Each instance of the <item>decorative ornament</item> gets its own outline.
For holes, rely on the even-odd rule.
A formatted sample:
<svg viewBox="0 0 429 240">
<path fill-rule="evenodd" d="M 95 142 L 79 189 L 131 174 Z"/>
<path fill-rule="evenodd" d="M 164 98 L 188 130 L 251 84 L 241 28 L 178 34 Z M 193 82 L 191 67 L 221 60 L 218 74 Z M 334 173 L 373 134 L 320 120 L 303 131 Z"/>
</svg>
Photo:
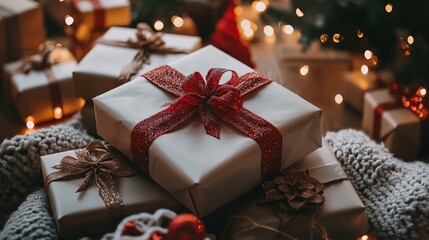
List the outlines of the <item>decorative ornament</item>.
<svg viewBox="0 0 429 240">
<path fill-rule="evenodd" d="M 166 239 L 169 240 L 173 240 L 177 239 L 184 240 L 200 240 L 204 239 L 205 235 L 205 227 L 199 218 L 192 214 L 181 214 L 174 219 L 170 222 Z"/>
<path fill-rule="evenodd" d="M 205 227 L 201 220 L 192 214 L 184 214 L 178 215 L 172 211 L 167 209 L 159 209 L 154 214 L 144 213 L 135 214 L 125 218 L 119 223 L 114 233 L 110 233 L 103 236 L 103 240 L 135 239 L 144 240 L 207 240 L 205 232 Z M 168 229 L 165 224 L 169 222 Z"/>
<path fill-rule="evenodd" d="M 306 171 L 298 171 L 293 169 L 289 171 L 282 171 L 280 176 L 275 177 L 273 181 L 268 181 L 263 184 L 263 192 L 267 201 L 279 201 L 286 200 L 287 206 L 295 210 L 298 210 L 305 207 L 310 208 L 311 205 L 319 205 L 323 203 L 324 199 L 322 195 L 323 191 L 324 185 L 314 178 L 309 176 L 308 170 Z"/>
</svg>

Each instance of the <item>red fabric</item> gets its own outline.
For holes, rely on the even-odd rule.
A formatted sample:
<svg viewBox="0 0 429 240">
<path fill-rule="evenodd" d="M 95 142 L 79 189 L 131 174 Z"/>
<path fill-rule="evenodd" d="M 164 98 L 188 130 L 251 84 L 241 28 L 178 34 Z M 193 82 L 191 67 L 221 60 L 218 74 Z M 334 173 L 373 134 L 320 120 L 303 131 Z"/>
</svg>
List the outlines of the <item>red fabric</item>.
<svg viewBox="0 0 429 240">
<path fill-rule="evenodd" d="M 210 39 L 210 43 L 220 49 L 252 68 L 256 67 L 255 66 L 251 59 L 250 49 L 248 43 L 241 39 L 241 37 L 237 27 L 237 23 L 236 18 L 234 11 L 234 6 L 231 4 L 227 9 L 222 18 L 218 22 L 216 26 L 215 30 Z"/>
<path fill-rule="evenodd" d="M 282 137 L 278 129 L 267 121 L 244 108 L 242 96 L 257 88 L 271 82 L 271 80 L 256 72 L 251 72 L 240 77 L 232 70 L 214 68 L 209 71 L 206 77 L 207 84 L 200 73 L 196 72 L 186 77 L 175 69 L 165 65 L 144 74 L 145 78 L 162 89 L 178 97 L 175 101 L 169 103 L 167 108 L 138 123 L 134 128 L 131 134 L 131 148 L 134 161 L 140 166 L 145 173 L 149 174 L 149 163 L 148 154 L 150 145 L 158 137 L 173 130 L 194 116 L 199 115 L 204 125 L 207 134 L 217 138 L 220 138 L 220 122 L 226 123 L 243 134 L 255 140 L 261 148 L 261 175 L 264 180 L 270 179 L 279 172 L 282 152 Z M 218 84 L 222 76 L 227 70 L 232 73 L 230 80 L 224 84 Z"/>
</svg>

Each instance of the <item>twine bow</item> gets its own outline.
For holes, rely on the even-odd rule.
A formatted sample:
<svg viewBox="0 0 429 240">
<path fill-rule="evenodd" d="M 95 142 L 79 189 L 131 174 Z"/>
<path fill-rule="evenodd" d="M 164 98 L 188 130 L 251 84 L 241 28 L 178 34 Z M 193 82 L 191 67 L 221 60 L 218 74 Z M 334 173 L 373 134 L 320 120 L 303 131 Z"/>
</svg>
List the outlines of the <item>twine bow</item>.
<svg viewBox="0 0 429 240">
<path fill-rule="evenodd" d="M 135 56 L 132 62 L 123 67 L 117 79 L 116 85 L 120 85 L 125 83 L 129 81 L 134 75 L 136 75 L 141 68 L 143 64 L 150 64 L 150 53 L 158 53 L 162 54 L 171 53 L 189 53 L 189 51 L 181 49 L 175 48 L 166 47 L 165 43 L 162 39 L 162 33 L 158 32 L 154 32 L 148 24 L 144 23 L 137 24 L 136 37 L 135 39 L 130 39 L 127 41 L 103 40 L 101 42 L 105 44 L 122 47 L 138 49 L 139 51 Z"/>
<path fill-rule="evenodd" d="M 90 186 L 93 179 L 95 179 L 96 185 L 99 191 L 99 194 L 103 201 L 109 213 L 113 219 L 118 220 L 125 214 L 124 204 L 113 180 L 112 176 L 121 177 L 125 177 L 133 175 L 137 171 L 134 167 L 110 153 L 100 141 L 93 141 L 84 149 L 79 149 L 75 151 L 77 158 L 67 156 L 62 159 L 59 165 L 52 166 L 54 169 L 58 169 L 59 171 L 49 174 L 46 178 L 46 185 L 58 180 L 80 178 L 85 176 L 84 180 L 81 183 L 76 192 L 80 192 L 84 191 Z"/>
<path fill-rule="evenodd" d="M 150 145 L 158 137 L 173 130 L 199 113 L 207 134 L 217 138 L 220 138 L 220 126 L 218 122 L 222 121 L 246 136 L 251 138 L 257 142 L 261 150 L 261 174 L 263 179 L 268 179 L 274 176 L 280 169 L 280 163 L 282 151 L 282 136 L 278 129 L 269 122 L 243 107 L 243 101 L 242 96 L 272 81 L 260 73 L 252 72 L 239 77 L 235 71 L 225 69 L 213 68 L 206 75 L 207 84 L 200 73 L 196 72 L 187 77 L 173 68 L 165 65 L 143 74 L 145 78 L 160 88 L 178 97 L 177 99 L 168 105 L 169 107 L 138 123 L 134 128 L 131 134 L 131 147 L 133 158 L 146 174 L 149 174 L 149 168 L 148 153 Z M 227 71 L 231 72 L 231 78 L 224 84 L 220 84 L 220 80 Z"/>
</svg>

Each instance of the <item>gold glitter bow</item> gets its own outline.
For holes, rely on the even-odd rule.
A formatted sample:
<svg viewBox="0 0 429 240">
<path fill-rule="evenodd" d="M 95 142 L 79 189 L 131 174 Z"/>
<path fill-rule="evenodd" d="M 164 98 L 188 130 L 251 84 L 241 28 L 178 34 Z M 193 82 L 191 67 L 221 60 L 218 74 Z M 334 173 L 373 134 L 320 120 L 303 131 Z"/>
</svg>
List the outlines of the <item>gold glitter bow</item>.
<svg viewBox="0 0 429 240">
<path fill-rule="evenodd" d="M 99 191 L 99 194 L 103 201 L 109 213 L 114 220 L 119 220 L 125 213 L 124 204 L 113 180 L 112 176 L 123 177 L 131 176 L 138 171 L 130 164 L 122 160 L 110 153 L 100 141 L 93 141 L 84 149 L 79 149 L 75 151 L 77 158 L 67 156 L 62 159 L 59 165 L 53 166 L 54 169 L 58 169 L 59 171 L 49 174 L 46 178 L 46 185 L 58 180 L 85 177 L 76 192 L 84 191 L 90 186 L 92 179 L 95 179 L 96 185 Z"/>
<path fill-rule="evenodd" d="M 47 42 L 45 43 L 40 45 L 38 53 L 37 53 L 33 55 L 27 56 L 22 60 L 22 64 L 15 71 L 16 73 L 21 72 L 27 74 L 32 70 L 43 70 L 51 67 L 54 63 L 50 57 L 50 55 L 55 48 L 55 45 L 51 42 Z"/>
<path fill-rule="evenodd" d="M 175 48 L 170 48 L 165 46 L 165 43 L 162 39 L 162 33 L 158 32 L 154 32 L 148 24 L 144 23 L 137 24 L 136 39 L 130 39 L 127 41 L 103 40 L 100 42 L 102 43 L 115 46 L 138 49 L 139 51 L 135 56 L 132 62 L 123 67 L 117 79 L 116 85 L 118 86 L 127 82 L 140 70 L 143 64 L 150 64 L 150 53 L 158 53 L 162 54 L 171 53 L 189 53 L 189 51 L 181 49 Z"/>
</svg>

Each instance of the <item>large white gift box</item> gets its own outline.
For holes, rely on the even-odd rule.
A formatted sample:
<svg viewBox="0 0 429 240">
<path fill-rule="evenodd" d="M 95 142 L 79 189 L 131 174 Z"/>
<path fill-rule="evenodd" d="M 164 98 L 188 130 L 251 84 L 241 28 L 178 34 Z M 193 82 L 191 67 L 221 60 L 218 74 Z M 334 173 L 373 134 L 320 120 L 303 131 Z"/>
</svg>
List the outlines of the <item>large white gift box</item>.
<svg viewBox="0 0 429 240">
<path fill-rule="evenodd" d="M 113 88 L 117 85 L 117 80 L 123 68 L 128 64 L 132 62 L 139 50 L 120 46 L 115 46 L 103 43 L 97 43 L 81 61 L 73 73 L 73 78 L 76 95 L 88 100 Z M 163 34 L 162 39 L 165 43 L 165 47 L 172 48 L 182 49 L 190 52 L 201 47 L 201 40 L 199 37 L 170 34 Z M 145 63 L 136 75 L 137 76 L 154 68 L 178 59 L 186 55 L 185 53 L 160 54 L 152 53 L 150 56 L 150 63 Z M 125 42 L 136 37 L 136 29 L 132 28 L 116 27 L 112 27 L 103 35 L 102 40 Z"/>
<path fill-rule="evenodd" d="M 261 183 L 261 151 L 259 146 L 253 139 L 241 134 L 231 127 L 220 123 L 220 139 L 207 135 L 199 118 L 193 118 L 178 128 L 155 139 L 149 149 L 149 173 L 152 178 L 193 212 L 203 216 L 217 209 Z M 269 122 L 279 130 L 283 139 L 282 144 L 281 169 L 287 167 L 321 146 L 321 110 L 278 84 L 271 82 L 244 96 L 243 99 L 245 108 Z M 173 96 L 152 84 L 143 76 L 93 99 L 98 134 L 128 157 L 132 159 L 130 134 L 139 122 L 161 111 L 164 104 L 176 100 Z M 225 68 L 234 70 L 240 76 L 253 71 L 252 69 L 213 46 L 208 46 L 189 55 L 169 64 L 171 66 L 186 76 L 197 71 L 204 75 L 212 68 Z"/>
</svg>

